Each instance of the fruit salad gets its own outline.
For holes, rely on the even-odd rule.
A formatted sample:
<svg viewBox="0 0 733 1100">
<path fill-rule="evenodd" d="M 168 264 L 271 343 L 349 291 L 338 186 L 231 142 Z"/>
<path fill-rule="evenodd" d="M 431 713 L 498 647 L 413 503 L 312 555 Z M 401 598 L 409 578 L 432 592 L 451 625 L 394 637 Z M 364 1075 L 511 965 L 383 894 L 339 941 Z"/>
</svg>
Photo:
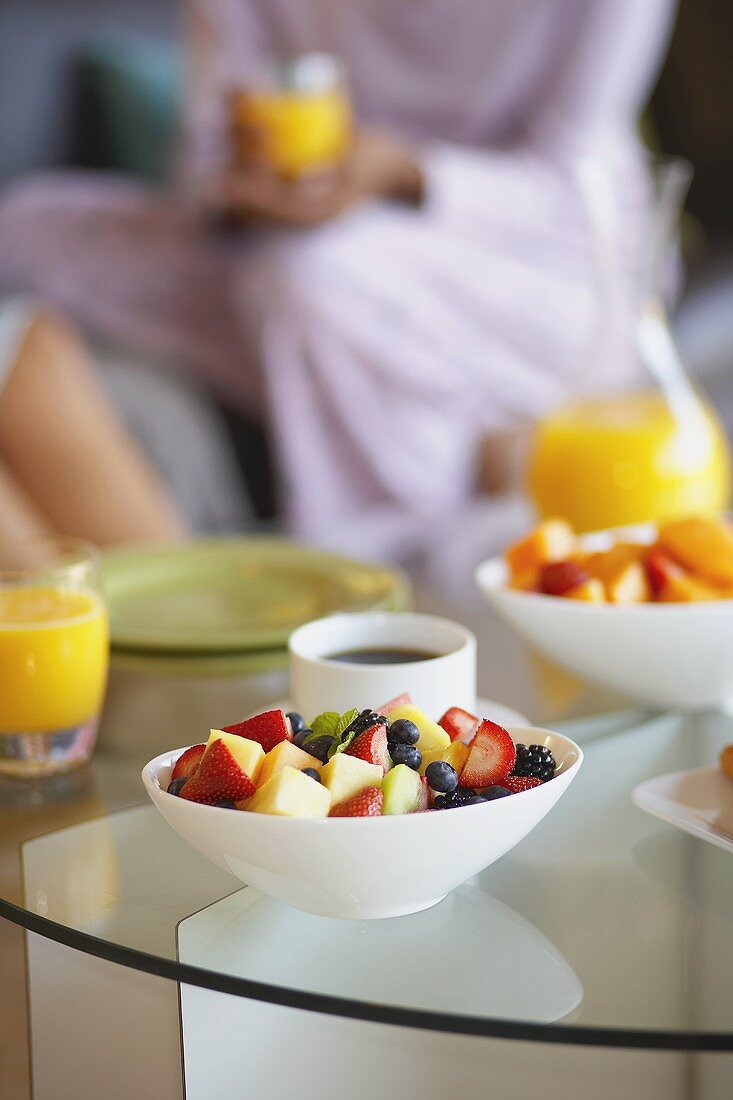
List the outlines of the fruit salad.
<svg viewBox="0 0 733 1100">
<path fill-rule="evenodd" d="M 511 587 L 584 602 L 620 604 L 691 602 L 733 598 L 733 526 L 724 518 L 693 517 L 660 524 L 651 543 L 640 543 L 620 538 L 607 549 L 595 551 L 585 550 L 568 524 L 560 519 L 544 520 L 527 536 L 509 547 L 505 553 Z"/>
<path fill-rule="evenodd" d="M 556 765 L 551 751 L 546 746 L 516 744 L 507 730 L 488 719 L 482 719 L 460 708 L 452 707 L 435 723 L 404 694 L 375 710 L 322 713 L 308 725 L 301 714 L 273 709 L 211 733 L 207 742 L 185 749 L 173 766 L 167 793 L 185 800 L 226 809 L 299 818 L 371 817 L 461 808 L 521 793 L 554 779 Z"/>
</svg>

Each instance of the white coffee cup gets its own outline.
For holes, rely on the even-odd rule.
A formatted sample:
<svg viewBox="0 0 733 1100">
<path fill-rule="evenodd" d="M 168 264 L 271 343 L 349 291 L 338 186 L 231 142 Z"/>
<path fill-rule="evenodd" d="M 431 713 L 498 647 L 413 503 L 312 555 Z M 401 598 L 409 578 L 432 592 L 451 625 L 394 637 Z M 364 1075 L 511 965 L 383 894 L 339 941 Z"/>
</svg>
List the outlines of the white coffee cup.
<svg viewBox="0 0 733 1100">
<path fill-rule="evenodd" d="M 476 704 L 476 638 L 467 628 L 445 619 L 416 613 L 375 613 L 339 614 L 311 622 L 297 629 L 290 638 L 291 697 L 297 710 L 309 721 L 325 710 L 344 712 L 352 708 L 376 708 L 402 693 L 409 693 L 415 705 L 437 720 L 450 706 L 459 706 L 473 712 Z M 367 664 L 328 659 L 335 654 L 368 649 L 400 649 L 422 651 L 436 655 L 424 659 L 386 664 Z"/>
</svg>

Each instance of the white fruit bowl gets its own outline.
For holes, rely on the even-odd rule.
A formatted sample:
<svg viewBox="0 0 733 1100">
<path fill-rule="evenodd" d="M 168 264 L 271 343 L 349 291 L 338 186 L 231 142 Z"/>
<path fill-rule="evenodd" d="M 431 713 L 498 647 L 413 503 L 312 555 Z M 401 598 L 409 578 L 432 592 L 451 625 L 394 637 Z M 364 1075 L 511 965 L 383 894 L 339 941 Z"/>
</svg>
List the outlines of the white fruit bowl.
<svg viewBox="0 0 733 1100">
<path fill-rule="evenodd" d="M 691 710 L 713 708 L 733 699 L 733 600 L 692 603 L 654 603 L 631 605 L 593 604 L 509 588 L 507 568 L 502 558 L 496 556 L 479 565 L 474 576 L 479 587 L 501 615 L 537 649 L 576 674 L 655 706 Z M 587 535 L 579 541 L 587 550 L 605 549 L 620 538 L 643 542 L 653 542 L 654 529 L 650 524 Z"/>
<path fill-rule="evenodd" d="M 478 805 L 448 810 L 378 818 L 296 819 L 200 805 L 166 793 L 172 768 L 183 749 L 170 751 L 150 761 L 141 772 L 144 784 L 156 808 L 179 835 L 211 861 L 244 882 L 309 913 L 336 918 L 366 919 L 398 916 L 426 909 L 441 900 L 447 893 L 501 857 L 523 839 L 553 807 L 577 774 L 584 754 L 574 742 L 559 734 L 530 727 L 512 727 L 510 731 L 517 742 L 546 744 L 554 754 L 558 768 L 555 779 L 528 791 Z"/>
</svg>

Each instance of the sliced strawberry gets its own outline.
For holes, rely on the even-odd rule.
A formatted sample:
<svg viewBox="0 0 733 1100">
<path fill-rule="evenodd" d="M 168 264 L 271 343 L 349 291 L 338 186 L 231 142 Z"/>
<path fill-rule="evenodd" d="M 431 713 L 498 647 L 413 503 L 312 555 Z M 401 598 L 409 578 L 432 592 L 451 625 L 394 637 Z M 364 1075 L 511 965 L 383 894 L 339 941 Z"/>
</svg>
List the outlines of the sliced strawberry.
<svg viewBox="0 0 733 1100">
<path fill-rule="evenodd" d="M 329 817 L 365 817 L 381 815 L 383 800 L 383 793 L 379 787 L 373 786 L 362 790 L 355 795 L 331 808 Z"/>
<path fill-rule="evenodd" d="M 462 708 L 451 706 L 437 723 L 449 734 L 451 741 L 459 740 L 468 743 L 475 732 L 478 725 L 478 718 Z"/>
<path fill-rule="evenodd" d="M 502 727 L 486 719 L 480 723 L 478 730 L 471 743 L 469 755 L 459 780 L 461 786 L 479 788 L 495 785 L 502 785 L 511 772 L 516 759 L 516 748 L 510 734 Z"/>
<path fill-rule="evenodd" d="M 357 736 L 346 751 L 347 755 L 353 756 L 371 763 L 380 765 L 385 773 L 390 769 L 391 763 L 387 745 L 387 728 L 382 724 L 376 724 Z"/>
<path fill-rule="evenodd" d="M 516 776 L 510 775 L 500 783 L 501 785 L 513 793 L 519 793 L 533 788 L 542 785 L 542 780 L 536 777 L 528 776 Z"/>
<path fill-rule="evenodd" d="M 376 713 L 386 716 L 393 710 L 399 707 L 412 704 L 411 696 L 407 693 L 402 693 L 388 702 L 377 708 Z"/>
<path fill-rule="evenodd" d="M 222 727 L 223 731 L 247 738 L 258 742 L 267 753 L 283 740 L 292 740 L 292 734 L 290 724 L 282 710 L 271 710 L 257 715 L 234 725 Z"/>
<path fill-rule="evenodd" d="M 197 744 L 184 751 L 178 759 L 171 774 L 171 781 L 180 778 L 189 778 L 194 775 L 198 768 L 206 750 L 206 744 Z"/>
<path fill-rule="evenodd" d="M 244 772 L 222 740 L 216 740 L 210 744 L 195 774 L 182 788 L 180 797 L 194 802 L 211 805 L 223 800 L 239 801 L 250 797 L 256 792 L 255 782 Z"/>
</svg>

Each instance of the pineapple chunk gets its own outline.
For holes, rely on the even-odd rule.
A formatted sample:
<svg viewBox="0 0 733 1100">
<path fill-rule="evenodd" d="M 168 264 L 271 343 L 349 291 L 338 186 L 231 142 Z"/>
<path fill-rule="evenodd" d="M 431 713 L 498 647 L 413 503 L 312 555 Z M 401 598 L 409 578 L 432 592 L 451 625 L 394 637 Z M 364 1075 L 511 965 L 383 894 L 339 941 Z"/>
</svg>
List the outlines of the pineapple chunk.
<svg viewBox="0 0 733 1100">
<path fill-rule="evenodd" d="M 284 741 L 279 743 L 266 754 L 257 781 L 257 786 L 262 786 L 273 775 L 287 766 L 291 766 L 301 771 L 307 768 L 313 768 L 317 770 L 321 764 L 319 760 L 289 741 Z"/>
<path fill-rule="evenodd" d="M 688 570 L 713 583 L 733 584 L 733 531 L 723 520 L 701 517 L 667 523 L 660 530 L 658 544 L 661 549 Z"/>
<path fill-rule="evenodd" d="M 662 602 L 686 602 L 709 601 L 721 598 L 721 594 L 711 586 L 687 574 L 681 572 L 666 578 L 658 594 L 658 599 Z"/>
<path fill-rule="evenodd" d="M 227 733 L 223 731 L 212 729 L 207 744 L 207 748 L 215 741 L 222 740 L 239 766 L 252 781 L 256 783 L 265 758 L 265 753 L 260 744 L 235 734 Z"/>
<path fill-rule="evenodd" d="M 645 566 L 639 561 L 630 561 L 607 580 L 605 586 L 607 598 L 613 603 L 622 604 L 632 604 L 646 602 L 651 599 L 651 590 Z"/>
<path fill-rule="evenodd" d="M 420 774 L 424 774 L 428 765 L 437 760 L 445 761 L 450 764 L 459 775 L 463 769 L 470 751 L 469 746 L 460 741 L 454 741 L 446 749 L 438 749 L 424 753 L 419 770 Z"/>
<path fill-rule="evenodd" d="M 447 748 L 451 743 L 449 735 L 436 723 L 429 719 L 420 709 L 413 705 L 406 705 L 394 709 L 389 716 L 390 723 L 400 719 L 405 719 L 414 723 L 420 731 L 420 737 L 417 743 L 417 747 L 421 753 L 428 753 L 434 750 Z"/>
<path fill-rule="evenodd" d="M 253 812 L 296 818 L 327 818 L 331 803 L 331 794 L 324 786 L 291 766 L 287 766 L 274 774 L 250 799 L 237 804 L 237 808 Z"/>
<path fill-rule="evenodd" d="M 324 765 L 320 767 L 321 782 L 330 792 L 333 804 L 336 805 L 352 797 L 367 787 L 376 786 L 380 787 L 384 776 L 382 767 L 342 752 L 335 755 Z"/>
<path fill-rule="evenodd" d="M 572 529 L 563 519 L 548 519 L 539 524 L 528 536 L 512 545 L 506 550 L 505 555 L 512 581 L 521 582 L 523 587 L 527 585 L 527 578 L 536 573 L 542 565 L 570 558 L 576 548 L 575 539 Z"/>
</svg>

